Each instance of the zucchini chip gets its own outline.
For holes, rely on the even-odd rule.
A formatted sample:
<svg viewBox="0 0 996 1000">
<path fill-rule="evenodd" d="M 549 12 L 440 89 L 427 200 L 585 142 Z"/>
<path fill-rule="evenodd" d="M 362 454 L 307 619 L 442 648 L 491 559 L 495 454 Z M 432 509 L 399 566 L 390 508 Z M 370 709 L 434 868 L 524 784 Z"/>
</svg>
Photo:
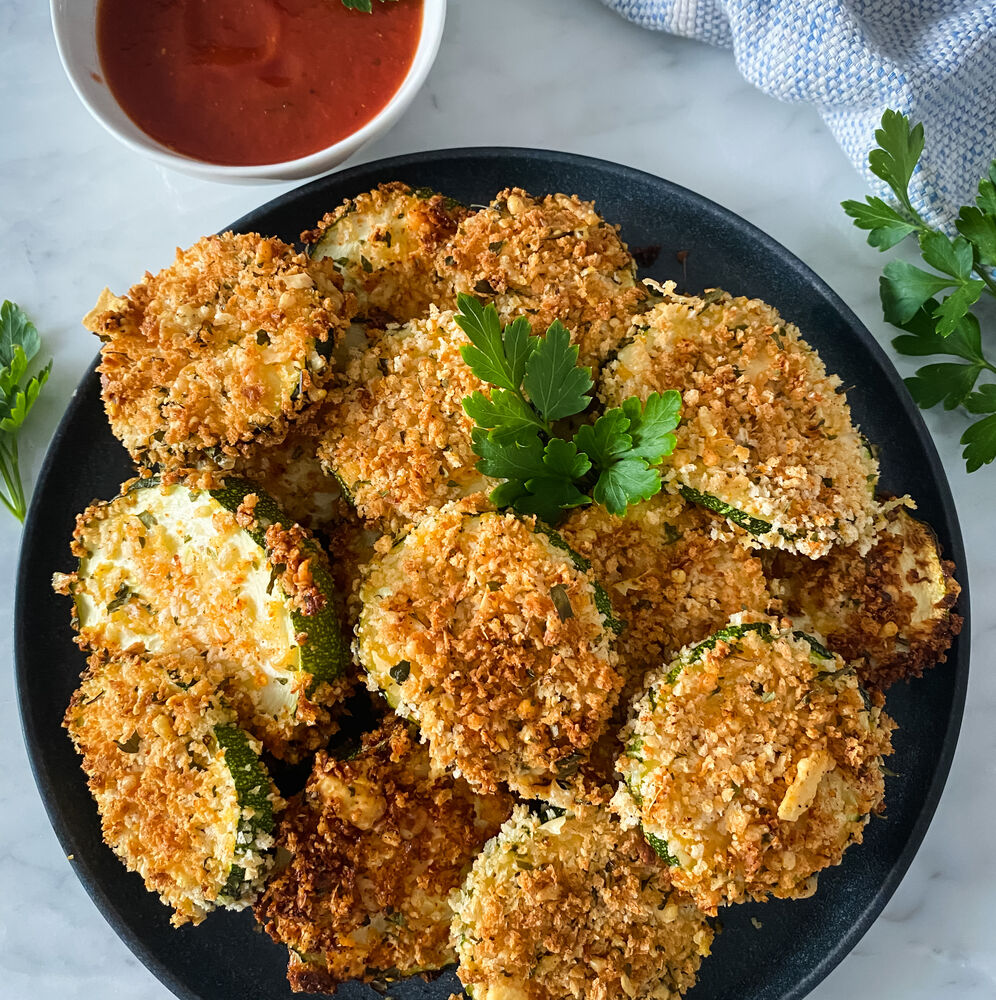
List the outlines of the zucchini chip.
<svg viewBox="0 0 996 1000">
<path fill-rule="evenodd" d="M 370 562 L 360 589 L 363 608 L 357 628 L 356 653 L 372 690 L 380 689 L 397 712 L 418 722 L 435 766 L 449 768 L 489 794 L 505 781 L 517 793 L 558 801 L 559 780 L 595 742 L 610 717 L 623 683 L 612 647 L 615 623 L 605 594 L 561 540 L 532 527 L 531 522 L 509 514 L 471 514 L 458 505 L 450 505 L 421 523 L 392 549 Z"/>
<path fill-rule="evenodd" d="M 641 827 L 650 844 L 670 864 L 672 881 L 710 915 L 721 905 L 766 897 L 803 898 L 815 892 L 818 871 L 839 863 L 847 846 L 860 842 L 870 814 L 881 809 L 884 794 L 883 757 L 891 753 L 892 720 L 862 691 L 854 669 L 787 620 L 738 616 L 708 639 L 690 647 L 646 679 L 646 695 L 634 705 L 631 721 L 620 735 L 626 749 L 618 764 L 625 779 L 614 800 L 626 827 Z"/>
<path fill-rule="evenodd" d="M 216 693 L 211 668 L 197 656 L 112 656 L 95 652 L 68 709 L 64 724 L 83 759 L 82 765 L 100 814 L 104 840 L 165 904 L 174 909 L 172 924 L 199 923 L 216 905 L 240 910 L 253 901 L 270 867 L 274 812 L 283 804 L 260 758 L 260 744 L 240 728 L 235 716 Z"/>
<path fill-rule="evenodd" d="M 470 342 L 448 312 L 439 313 L 433 306 L 427 317 L 385 332 L 376 344 L 359 354 L 346 368 L 345 387 L 331 391 L 318 452 L 324 467 L 337 478 L 363 518 L 396 530 L 447 502 L 487 490 L 497 484 L 477 471 L 471 437 L 474 421 L 463 411 L 462 399 L 476 390 L 487 390 L 462 359 L 460 348 Z"/>
<path fill-rule="evenodd" d="M 403 182 L 386 183 L 345 203 L 321 220 L 315 229 L 301 234 L 312 260 L 331 260 L 342 275 L 346 291 L 356 295 L 360 318 L 403 322 L 424 315 L 432 303 L 442 308 L 455 308 L 455 294 L 435 270 L 435 253 L 453 234 L 467 211 L 458 203 L 426 188 L 414 190 Z"/>
<path fill-rule="evenodd" d="M 452 904 L 455 911 L 453 934 L 460 961 L 458 974 L 469 995 L 482 1000 L 613 1000 L 617 998 L 676 1000 L 695 984 L 702 957 L 709 955 L 714 933 L 705 916 L 684 897 L 673 892 L 667 866 L 658 860 L 637 831 L 623 831 L 606 810 L 588 807 L 555 817 L 539 816 L 520 805 L 476 861 Z"/>
<path fill-rule="evenodd" d="M 324 396 L 323 384 L 332 370 L 326 359 L 347 325 L 355 303 L 341 291 L 342 282 L 331 263 L 312 261 L 277 239 L 228 233 L 203 238 L 187 250 L 178 250 L 174 264 L 131 288 L 123 298 L 104 290 L 95 308 L 82 320 L 102 341 L 100 370 L 104 405 L 112 430 L 138 463 L 174 468 L 242 453 L 251 442 L 281 441 L 291 424 L 310 413 Z"/>
<path fill-rule="evenodd" d="M 635 313 L 641 311 L 649 295 L 636 280 L 636 263 L 617 231 L 596 212 L 593 203 L 562 194 L 550 194 L 540 200 L 517 188 L 503 190 L 489 206 L 463 219 L 453 239 L 438 254 L 438 269 L 456 293 L 469 293 L 494 304 L 505 324 L 521 315 L 529 319 L 535 333 L 543 334 L 556 318 L 570 330 L 573 343 L 579 347 L 579 362 L 596 370 L 624 338 Z"/>
<path fill-rule="evenodd" d="M 291 802 L 280 823 L 276 843 L 291 854 L 290 865 L 271 879 L 256 906 L 256 917 L 272 937 L 290 948 L 288 978 L 294 991 L 333 992 L 338 984 L 349 979 L 378 979 L 438 969 L 456 960 L 449 938 L 452 913 L 447 899 L 481 848 L 509 816 L 513 804 L 509 795 L 479 796 L 463 780 L 431 772 L 428 754 L 410 726 L 395 718 L 388 718 L 380 729 L 365 736 L 358 754 L 341 760 L 319 751 L 305 791 Z"/>
<path fill-rule="evenodd" d="M 244 480 L 203 477 L 198 481 L 135 480 L 125 484 L 119 497 L 107 503 L 96 503 L 78 518 L 72 550 L 79 560 L 78 572 L 57 582 L 73 597 L 79 645 L 85 649 L 163 653 L 196 650 L 224 675 L 223 691 L 239 715 L 240 722 L 278 756 L 293 758 L 304 750 L 323 745 L 334 725 L 328 709 L 340 701 L 351 682 L 347 674 L 351 662 L 332 601 L 333 586 L 324 554 L 301 528 L 290 523 L 268 497 Z"/>
<path fill-rule="evenodd" d="M 961 589 L 954 577 L 954 564 L 942 558 L 933 530 L 901 509 L 893 509 L 870 551 L 863 555 L 853 547 L 835 548 L 829 555 L 815 562 L 778 552 L 772 560 L 772 590 L 781 597 L 785 612 L 825 637 L 828 647 L 856 666 L 863 684 L 884 690 L 898 680 L 921 676 L 925 669 L 943 661 L 953 639 L 961 629 L 962 619 L 953 611 Z"/>
<path fill-rule="evenodd" d="M 673 283 L 666 284 L 653 308 L 635 320 L 630 341 L 606 368 L 597 392 L 606 405 L 616 406 L 632 394 L 644 399 L 652 392 L 676 388 L 683 393 L 682 421 L 677 430 L 677 445 L 664 473 L 672 491 L 725 517 L 751 535 L 759 546 L 782 548 L 815 558 L 826 554 L 834 544 L 855 545 L 863 552 L 870 547 L 882 514 L 873 494 L 879 468 L 868 446 L 855 427 L 838 378 L 827 374 L 819 356 L 770 305 L 714 290 L 701 298 L 676 295 Z"/>
</svg>

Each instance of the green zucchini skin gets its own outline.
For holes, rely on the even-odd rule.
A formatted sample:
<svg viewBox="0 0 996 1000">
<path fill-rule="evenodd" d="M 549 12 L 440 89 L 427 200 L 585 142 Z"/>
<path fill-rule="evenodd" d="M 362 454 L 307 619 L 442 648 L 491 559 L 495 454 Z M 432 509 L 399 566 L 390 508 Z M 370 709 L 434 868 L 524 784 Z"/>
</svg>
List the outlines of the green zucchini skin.
<svg viewBox="0 0 996 1000">
<path fill-rule="evenodd" d="M 301 647 L 301 668 L 314 677 L 309 693 L 320 683 L 331 683 L 345 676 L 351 665 L 349 646 L 342 634 L 339 620 L 331 600 L 326 600 L 324 606 L 307 615 L 295 607 L 291 611 L 291 618 L 298 632 L 307 634 L 307 639 Z M 228 478 L 224 487 L 210 491 L 212 497 L 225 509 L 235 513 L 248 495 L 255 494 L 258 498 L 254 508 L 255 524 L 244 529 L 270 557 L 270 552 L 265 539 L 267 528 L 274 524 L 289 526 L 292 522 L 280 509 L 274 500 L 246 479 Z M 321 551 L 315 542 L 309 541 L 304 544 L 315 556 L 309 567 L 316 586 L 323 594 L 330 595 L 335 591 L 335 584 L 324 564 Z"/>
<path fill-rule="evenodd" d="M 773 529 L 771 523 L 752 516 L 743 511 L 728 504 L 712 494 L 701 492 L 682 484 L 679 488 L 680 495 L 690 502 L 706 508 L 724 517 L 753 535 L 765 535 Z"/>
</svg>

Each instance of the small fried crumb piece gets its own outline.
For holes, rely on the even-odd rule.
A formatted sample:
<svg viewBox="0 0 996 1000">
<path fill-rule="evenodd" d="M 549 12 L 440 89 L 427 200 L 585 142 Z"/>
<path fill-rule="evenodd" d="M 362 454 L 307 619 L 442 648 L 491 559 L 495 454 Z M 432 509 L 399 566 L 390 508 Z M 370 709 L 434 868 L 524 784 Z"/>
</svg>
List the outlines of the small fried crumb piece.
<svg viewBox="0 0 996 1000">
<path fill-rule="evenodd" d="M 863 555 L 853 546 L 833 549 L 827 557 L 813 561 L 781 552 L 771 554 L 772 590 L 781 597 L 785 612 L 825 637 L 828 647 L 856 667 L 863 684 L 883 690 L 899 680 L 921 676 L 924 670 L 941 662 L 962 625 L 962 618 L 954 612 L 961 589 L 954 577 L 954 564 L 942 558 L 933 530 L 898 507 L 888 513 L 886 523 L 871 549 Z"/>
<path fill-rule="evenodd" d="M 673 890 L 667 867 L 655 855 L 637 831 L 623 831 L 606 810 L 586 806 L 553 818 L 541 816 L 520 805 L 475 863 L 461 889 L 453 894 L 453 936 L 460 961 L 458 972 L 470 995 L 483 1000 L 651 1000 L 676 1000 L 695 983 L 701 959 L 709 954 L 714 932 L 703 914 Z"/>
<path fill-rule="evenodd" d="M 683 405 L 676 446 L 665 472 L 670 488 L 740 524 L 763 547 L 779 547 L 815 558 L 826 554 L 834 544 L 854 544 L 866 552 L 879 526 L 881 513 L 873 493 L 879 465 L 855 427 L 838 378 L 827 374 L 822 361 L 793 325 L 784 321 L 775 309 L 761 301 L 735 298 L 717 289 L 701 298 L 675 294 L 673 282 L 656 289 L 658 302 L 634 322 L 630 341 L 606 368 L 598 392 L 605 405 L 616 406 L 632 394 L 644 399 L 651 393 L 675 388 L 682 393 Z"/>
<path fill-rule="evenodd" d="M 105 289 L 94 308 L 82 323 L 102 340 L 100 371 L 103 402 L 112 429 L 138 463 L 157 463 L 170 468 L 212 458 L 239 455 L 251 442 L 281 440 L 293 422 L 307 415 L 324 396 L 323 386 L 331 367 L 326 360 L 355 308 L 331 262 L 313 262 L 279 240 L 252 234 L 227 234 L 203 238 L 186 250 L 178 250 L 174 264 L 132 287 L 125 297 L 115 296 Z"/>
<path fill-rule="evenodd" d="M 255 908 L 256 916 L 270 935 L 290 948 L 288 978 L 294 990 L 333 992 L 338 984 L 357 977 L 366 980 L 438 969 L 455 960 L 448 938 L 452 913 L 447 900 L 473 858 L 511 812 L 512 802 L 506 794 L 483 797 L 474 793 L 463 780 L 431 772 L 427 752 L 408 723 L 389 717 L 379 729 L 365 736 L 358 754 L 340 760 L 323 751 L 318 754 L 304 792 L 290 803 L 278 829 L 277 844 L 292 855 L 288 866 L 271 879 Z"/>
<path fill-rule="evenodd" d="M 737 615 L 723 628 L 647 677 L 645 697 L 635 704 L 631 720 L 622 734 L 625 751 L 618 764 L 625 780 L 613 801 L 627 827 L 640 826 L 654 848 L 670 865 L 674 886 L 690 895 L 705 912 L 714 914 L 718 906 L 752 899 L 809 897 L 815 890 L 817 872 L 840 861 L 847 846 L 860 842 L 870 814 L 881 809 L 884 795 L 883 758 L 891 753 L 892 720 L 881 710 L 882 698 L 872 699 L 860 688 L 854 669 L 784 619 Z"/>
<path fill-rule="evenodd" d="M 433 306 L 427 317 L 390 330 L 349 364 L 341 381 L 345 384 L 331 391 L 318 452 L 325 469 L 339 479 L 361 516 L 367 520 L 397 530 L 447 502 L 488 490 L 496 483 L 478 472 L 470 434 L 475 424 L 462 408 L 462 399 L 474 391 L 487 389 L 461 358 L 460 348 L 470 342 L 454 321 L 452 312 L 439 312 Z"/>
<path fill-rule="evenodd" d="M 443 308 L 455 308 L 455 297 L 450 283 L 436 272 L 435 253 L 453 234 L 468 211 L 453 200 L 428 189 L 413 189 L 400 182 L 385 183 L 344 203 L 333 212 L 326 214 L 313 230 L 302 233 L 302 241 L 309 245 L 309 255 L 315 260 L 327 258 L 334 262 L 343 278 L 346 291 L 355 294 L 361 318 L 402 322 L 423 316 L 431 304 Z"/>
<path fill-rule="evenodd" d="M 562 194 L 550 194 L 540 200 L 517 188 L 503 190 L 489 206 L 463 219 L 454 237 L 437 255 L 438 269 L 458 293 L 466 293 L 494 303 L 504 324 L 524 314 L 536 333 L 544 333 L 552 321 L 559 320 L 571 331 L 572 342 L 579 347 L 579 362 L 596 370 L 623 339 L 635 313 L 642 308 L 648 293 L 636 281 L 636 264 L 617 231 L 595 211 L 593 203 Z"/>
</svg>

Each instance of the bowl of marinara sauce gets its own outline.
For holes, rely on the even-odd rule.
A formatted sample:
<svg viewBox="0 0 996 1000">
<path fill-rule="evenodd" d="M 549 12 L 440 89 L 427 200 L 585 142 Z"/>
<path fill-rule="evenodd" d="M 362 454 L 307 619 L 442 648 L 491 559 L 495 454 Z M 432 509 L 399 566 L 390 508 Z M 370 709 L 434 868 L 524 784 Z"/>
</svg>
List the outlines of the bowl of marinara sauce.
<svg viewBox="0 0 996 1000">
<path fill-rule="evenodd" d="M 368 13 L 357 0 L 51 0 L 52 20 L 59 53 L 73 87 L 95 118 L 126 145 L 165 165 L 199 176 L 232 181 L 285 180 L 314 176 L 333 168 L 393 125 L 421 87 L 439 48 L 447 0 L 373 0 Z"/>
</svg>

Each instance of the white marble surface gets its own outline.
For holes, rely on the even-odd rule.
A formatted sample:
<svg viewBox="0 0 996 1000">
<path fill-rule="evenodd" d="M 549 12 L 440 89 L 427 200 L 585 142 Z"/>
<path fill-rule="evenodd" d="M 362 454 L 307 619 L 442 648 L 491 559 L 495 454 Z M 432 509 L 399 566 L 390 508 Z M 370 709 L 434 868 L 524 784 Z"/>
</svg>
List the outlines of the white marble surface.
<svg viewBox="0 0 996 1000">
<path fill-rule="evenodd" d="M 860 196 L 864 186 L 811 109 L 775 103 L 742 82 L 728 54 L 630 26 L 591 0 L 453 0 L 441 53 L 427 84 L 402 122 L 361 159 L 444 146 L 505 144 L 556 148 L 609 158 L 668 177 L 729 207 L 781 241 L 828 281 L 884 344 L 891 334 L 880 318 L 876 281 L 881 259 L 850 226 L 837 205 L 842 198 Z M 145 270 L 166 265 L 177 244 L 187 244 L 285 190 L 281 187 L 226 187 L 167 173 L 124 149 L 93 122 L 74 96 L 59 66 L 45 8 L 40 0 L 0 0 L 0 35 L 5 41 L 0 82 L 0 295 L 19 302 L 35 320 L 55 361 L 54 373 L 22 442 L 24 472 L 30 484 L 64 405 L 96 349 L 78 322 L 105 284 L 122 291 Z M 812 995 L 819 1000 L 849 1000 L 876 992 L 877 1000 L 980 1000 L 996 996 L 996 855 L 991 844 L 996 815 L 996 675 L 990 670 L 996 622 L 996 545 L 991 523 L 996 467 L 966 477 L 956 447 L 962 417 L 933 412 L 926 417 L 950 476 L 965 535 L 975 612 L 974 666 L 962 736 L 950 780 L 925 842 L 897 894 L 854 952 Z M 161 1000 L 171 996 L 116 938 L 77 882 L 47 822 L 21 742 L 12 675 L 12 603 L 20 530 L 0 512 L 0 739 L 0 997 L 57 1000 L 98 997 Z"/>
</svg>

